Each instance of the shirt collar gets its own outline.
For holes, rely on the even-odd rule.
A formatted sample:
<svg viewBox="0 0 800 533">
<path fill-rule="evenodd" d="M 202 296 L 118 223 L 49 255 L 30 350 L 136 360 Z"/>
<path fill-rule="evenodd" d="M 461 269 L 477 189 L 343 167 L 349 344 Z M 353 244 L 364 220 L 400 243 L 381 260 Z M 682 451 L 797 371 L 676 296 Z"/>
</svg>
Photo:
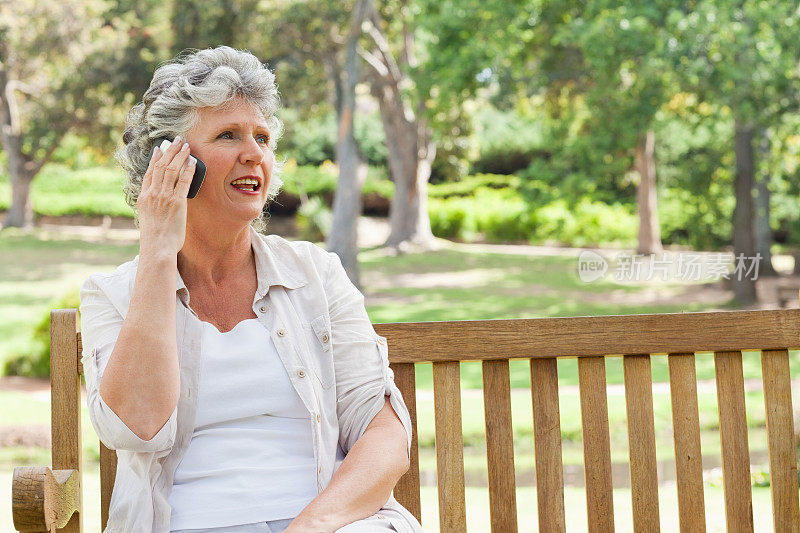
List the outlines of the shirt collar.
<svg viewBox="0 0 800 533">
<path fill-rule="evenodd" d="M 255 257 L 257 278 L 257 293 L 262 297 L 266 296 L 270 286 L 277 285 L 283 286 L 289 289 L 295 289 L 307 285 L 307 280 L 303 275 L 303 271 L 296 262 L 294 254 L 288 255 L 284 253 L 283 247 L 275 246 L 270 243 L 251 226 L 250 228 L 251 242 Z M 181 299 L 188 304 L 189 293 L 177 268 L 176 269 L 176 292 Z"/>
</svg>

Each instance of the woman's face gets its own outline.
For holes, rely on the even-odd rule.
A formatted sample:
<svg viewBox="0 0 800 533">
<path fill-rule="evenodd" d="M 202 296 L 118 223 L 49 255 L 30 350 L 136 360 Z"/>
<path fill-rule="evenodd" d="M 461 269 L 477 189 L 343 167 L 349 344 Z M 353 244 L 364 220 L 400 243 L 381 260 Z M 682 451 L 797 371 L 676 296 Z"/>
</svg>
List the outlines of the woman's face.
<svg viewBox="0 0 800 533">
<path fill-rule="evenodd" d="M 222 229 L 229 222 L 234 225 L 246 225 L 259 216 L 264 206 L 274 163 L 274 155 L 269 147 L 270 133 L 262 113 L 256 108 L 243 101 L 233 107 L 225 110 L 218 108 L 200 108 L 198 124 L 187 133 L 184 140 L 188 142 L 191 154 L 204 162 L 207 167 L 205 179 L 196 197 L 188 201 L 187 224 L 196 227 L 206 226 L 212 221 L 214 227 Z M 243 182 L 242 177 L 249 181 Z"/>
</svg>

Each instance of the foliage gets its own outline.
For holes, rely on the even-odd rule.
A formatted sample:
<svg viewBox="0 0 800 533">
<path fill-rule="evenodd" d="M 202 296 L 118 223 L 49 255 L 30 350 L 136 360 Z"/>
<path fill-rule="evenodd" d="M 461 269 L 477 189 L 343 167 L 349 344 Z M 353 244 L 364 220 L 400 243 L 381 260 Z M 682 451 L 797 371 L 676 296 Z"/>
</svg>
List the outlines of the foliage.
<svg viewBox="0 0 800 533">
<path fill-rule="evenodd" d="M 127 37 L 116 28 L 105 23 L 104 16 L 110 5 L 106 0 L 73 0 L 52 5 L 31 0 L 0 3 L 0 59 L 15 89 L 8 94 L 14 94 L 18 111 L 23 157 L 36 164 L 46 163 L 68 131 L 79 132 L 93 139 L 93 144 L 108 151 L 112 148 L 110 131 L 118 128 L 125 116 L 114 97 L 107 70 L 115 64 L 108 55 L 121 47 Z"/>
<path fill-rule="evenodd" d="M 611 206 L 585 198 L 571 206 L 562 198 L 540 206 L 534 206 L 526 202 L 512 189 L 495 189 L 479 186 L 472 197 L 431 198 L 428 203 L 433 233 L 439 237 L 475 240 L 481 236 L 489 242 L 528 242 L 536 244 L 558 244 L 574 246 L 597 246 L 610 243 L 630 245 L 635 240 L 637 228 L 636 218 L 631 209 L 619 204 Z"/>
<path fill-rule="evenodd" d="M 279 143 L 279 153 L 289 158 L 295 159 L 298 165 L 319 165 L 328 160 L 334 160 L 336 147 L 338 126 L 335 113 L 331 112 L 324 115 L 303 120 L 297 111 L 292 109 L 285 109 L 280 113 L 285 125 L 285 132 Z M 367 163 L 373 166 L 387 166 L 387 153 L 384 135 L 380 119 L 375 113 L 370 114 L 358 113 L 354 120 L 354 134 L 360 149 Z"/>
<path fill-rule="evenodd" d="M 501 188 L 511 187 L 515 189 L 519 187 L 520 181 L 518 177 L 513 175 L 491 174 L 475 174 L 477 175 L 466 176 L 458 181 L 452 182 L 428 185 L 428 198 L 442 198 L 456 196 L 472 196 L 478 187 Z"/>
<path fill-rule="evenodd" d="M 38 215 L 58 216 L 62 215 L 79 214 L 90 216 L 100 216 L 104 215 L 133 217 L 133 211 L 125 202 L 122 186 L 124 176 L 121 170 L 104 167 L 97 167 L 72 170 L 63 164 L 51 164 L 45 166 L 36 180 L 32 183 L 31 196 L 34 212 Z M 10 195 L 10 186 L 7 175 L 0 175 L 0 209 L 7 208 Z"/>
<path fill-rule="evenodd" d="M 670 34 L 666 51 L 686 90 L 697 93 L 704 102 L 729 105 L 735 118 L 745 125 L 768 127 L 786 111 L 797 111 L 800 92 L 800 73 L 797 68 L 797 59 L 800 55 L 800 41 L 795 37 L 800 26 L 800 12 L 795 5 L 777 0 L 705 0 L 697 2 L 690 14 L 680 10 L 672 10 L 665 19 Z"/>
<path fill-rule="evenodd" d="M 329 201 L 335 191 L 338 172 L 336 165 L 329 160 L 324 161 L 320 166 L 302 165 L 297 165 L 293 160 L 289 160 L 284 168 L 283 181 L 283 190 L 299 198 L 304 193 L 309 196 L 322 195 Z M 379 167 L 368 167 L 366 180 L 362 189 L 362 194 L 376 193 L 390 200 L 394 190 L 392 184 L 386 177 L 386 169 Z"/>
<path fill-rule="evenodd" d="M 4 362 L 3 375 L 14 375 L 38 377 L 46 377 L 50 375 L 50 309 L 78 308 L 80 304 L 80 300 L 76 291 L 53 302 L 41 316 L 40 320 L 36 324 L 33 331 L 30 352 L 13 354 Z"/>
<path fill-rule="evenodd" d="M 332 213 L 330 209 L 319 196 L 313 196 L 307 202 L 302 203 L 296 214 L 296 221 L 301 239 L 316 242 L 324 241 L 329 232 L 332 225 Z"/>
<path fill-rule="evenodd" d="M 484 106 L 475 115 L 475 135 L 477 139 L 477 158 L 472 161 L 472 173 L 512 174 L 529 166 L 533 158 L 543 151 L 547 139 L 543 117 L 532 118 L 523 116 L 516 112 L 505 112 L 489 106 Z"/>
</svg>

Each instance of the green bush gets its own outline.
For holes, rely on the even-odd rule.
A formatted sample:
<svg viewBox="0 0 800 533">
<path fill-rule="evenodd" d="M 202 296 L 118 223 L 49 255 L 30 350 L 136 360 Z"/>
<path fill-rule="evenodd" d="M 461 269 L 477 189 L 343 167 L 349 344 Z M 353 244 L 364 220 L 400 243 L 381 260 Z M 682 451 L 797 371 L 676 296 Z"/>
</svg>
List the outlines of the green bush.
<svg viewBox="0 0 800 533">
<path fill-rule="evenodd" d="M 81 170 L 95 167 L 103 165 L 101 160 L 108 158 L 97 153 L 92 145 L 90 145 L 90 138 L 72 133 L 68 133 L 53 154 L 51 161 L 54 163 L 62 164 L 73 170 Z"/>
<path fill-rule="evenodd" d="M 36 324 L 33 331 L 29 352 L 12 354 L 5 362 L 3 371 L 4 375 L 14 375 L 36 377 L 48 377 L 50 373 L 50 309 L 78 308 L 81 302 L 77 291 L 54 301 L 42 315 L 40 320 Z"/>
<path fill-rule="evenodd" d="M 315 196 L 323 196 L 332 198 L 335 191 L 338 178 L 338 170 L 332 162 L 327 161 L 318 166 L 308 165 L 298 165 L 288 162 L 283 175 L 283 191 L 299 197 L 304 193 L 310 197 Z M 387 177 L 385 169 L 378 167 L 368 167 L 366 179 L 362 190 L 363 194 L 374 192 L 391 200 L 394 190 L 394 185 Z"/>
<path fill-rule="evenodd" d="M 466 239 L 474 233 L 474 219 L 471 215 L 471 209 L 474 203 L 472 199 L 454 198 L 449 199 L 429 198 L 428 206 L 431 228 L 434 235 L 444 238 L 455 238 Z"/>
<path fill-rule="evenodd" d="M 636 242 L 638 227 L 637 215 L 631 212 L 628 207 L 621 204 L 608 205 L 585 198 L 576 204 L 570 205 L 564 200 L 560 199 L 550 203 L 536 211 L 536 231 L 532 243 L 556 242 L 579 247 L 586 246 L 598 246 L 611 243 L 627 245 L 631 245 Z"/>
<path fill-rule="evenodd" d="M 510 187 L 516 189 L 520 187 L 520 179 L 514 175 L 486 174 L 476 174 L 478 175 L 467 176 L 459 181 L 428 185 L 428 194 L 429 198 L 443 198 L 455 196 L 472 196 L 479 187 L 486 187 L 499 189 Z"/>
<path fill-rule="evenodd" d="M 300 206 L 296 215 L 296 222 L 300 235 L 301 239 L 316 242 L 324 241 L 331 228 L 332 222 L 332 212 L 319 196 L 314 196 Z"/>
<path fill-rule="evenodd" d="M 72 214 L 81 214 L 89 216 L 100 216 L 104 215 L 133 217 L 133 210 L 127 205 L 122 187 L 124 175 L 120 168 L 98 167 L 74 170 L 63 164 L 52 163 L 44 166 L 31 185 L 31 200 L 36 214 L 41 215 L 58 216 Z M 0 176 L 0 209 L 7 209 L 10 202 L 10 184 L 7 176 Z"/>
<path fill-rule="evenodd" d="M 610 243 L 630 245 L 636 242 L 638 220 L 628 207 L 619 204 L 609 205 L 585 199 L 571 206 L 563 198 L 537 208 L 524 201 L 514 189 L 496 189 L 480 186 L 472 197 L 431 198 L 429 202 L 429 212 L 433 233 L 439 237 L 472 240 L 481 234 L 488 242 L 509 242 L 556 243 L 574 246 L 597 246 Z"/>
<path fill-rule="evenodd" d="M 283 190 L 296 196 L 300 196 L 304 193 L 311 196 L 331 194 L 335 191 L 338 174 L 335 165 L 329 162 L 319 166 L 305 165 L 287 165 L 283 175 Z"/>
<path fill-rule="evenodd" d="M 478 232 L 483 233 L 487 241 L 498 242 L 528 241 L 533 233 L 534 227 L 531 207 L 521 198 L 516 190 L 511 188 L 497 189 L 486 187 L 480 187 L 476 189 L 474 197 L 475 205 L 473 212 L 476 221 L 475 225 Z"/>
<path fill-rule="evenodd" d="M 719 184 L 711 183 L 707 195 L 700 195 L 688 190 L 668 188 L 659 192 L 658 214 L 663 243 L 687 245 L 700 250 L 716 250 L 730 244 L 732 232 L 732 216 L 735 200 L 732 193 L 728 194 L 719 190 Z"/>
</svg>

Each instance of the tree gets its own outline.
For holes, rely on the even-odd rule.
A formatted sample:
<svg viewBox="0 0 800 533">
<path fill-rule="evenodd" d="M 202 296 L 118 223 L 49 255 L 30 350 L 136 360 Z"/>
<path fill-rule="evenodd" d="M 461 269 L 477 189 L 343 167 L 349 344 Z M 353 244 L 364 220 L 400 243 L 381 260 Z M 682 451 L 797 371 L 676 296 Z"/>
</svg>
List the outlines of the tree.
<svg viewBox="0 0 800 533">
<path fill-rule="evenodd" d="M 274 11 L 276 32 L 285 36 L 284 42 L 271 50 L 279 56 L 278 68 L 290 81 L 295 105 L 301 109 L 320 109 L 320 100 L 328 101 L 336 111 L 338 128 L 335 156 L 339 174 L 334 198 L 332 227 L 326 238 L 326 248 L 338 255 L 351 281 L 358 286 L 360 279 L 357 257 L 358 251 L 358 219 L 362 210 L 361 193 L 367 168 L 354 134 L 354 123 L 356 115 L 356 86 L 361 80 L 360 60 L 356 49 L 362 34 L 362 25 L 372 8 L 372 0 L 357 0 L 351 5 L 333 3 L 322 5 L 309 2 L 296 3 L 282 12 Z"/>
<path fill-rule="evenodd" d="M 657 205 L 654 122 L 658 111 L 676 88 L 665 54 L 665 28 L 663 22 L 675 2 L 667 1 L 624 5 L 606 0 L 591 0 L 579 6 L 567 3 L 549 3 L 541 17 L 540 24 L 545 30 L 539 38 L 543 45 L 541 67 L 547 78 L 547 89 L 550 94 L 582 98 L 590 113 L 584 124 L 585 133 L 599 149 L 596 153 L 632 160 L 632 166 L 639 179 L 637 185 L 637 203 L 639 216 L 638 253 L 651 254 L 662 251 Z"/>
<path fill-rule="evenodd" d="M 353 10 L 345 49 L 346 55 L 343 77 L 336 156 L 339 172 L 333 208 L 333 224 L 326 241 L 327 249 L 338 254 L 351 281 L 359 287 L 359 271 L 357 257 L 357 226 L 362 207 L 361 202 L 361 191 L 366 175 L 366 167 L 354 136 L 354 123 L 356 96 L 356 85 L 359 79 L 359 57 L 356 49 L 362 25 L 372 8 L 372 0 L 357 0 Z"/>
<path fill-rule="evenodd" d="M 753 262 L 756 257 L 755 218 L 753 192 L 758 164 L 755 148 L 758 136 L 775 124 L 788 112 L 797 110 L 800 93 L 800 77 L 797 59 L 800 55 L 800 43 L 795 36 L 800 22 L 800 13 L 794 5 L 778 1 L 732 0 L 704 0 L 696 3 L 694 11 L 687 13 L 676 10 L 669 14 L 667 21 L 671 35 L 667 41 L 673 62 L 685 88 L 698 94 L 701 99 L 728 107 L 732 113 L 735 126 L 733 145 L 736 156 L 736 174 L 735 185 L 736 205 L 733 217 L 733 242 L 734 256 L 738 262 Z M 746 305 L 756 300 L 755 279 L 751 276 L 731 276 L 736 300 Z"/>
<path fill-rule="evenodd" d="M 378 101 L 388 149 L 389 170 L 395 185 L 395 191 L 390 207 L 390 234 L 384 244 L 401 251 L 413 246 L 423 249 L 434 249 L 435 245 L 427 209 L 427 186 L 436 152 L 436 147 L 425 115 L 426 97 L 403 89 L 415 84 L 410 72 L 418 65 L 414 30 L 411 25 L 409 5 L 404 1 L 395 3 L 385 3 L 380 11 L 372 11 L 366 25 L 366 32 L 372 42 L 370 48 L 361 50 L 361 54 L 369 67 L 368 76 L 371 93 Z M 391 29 L 396 38 L 394 50 L 387 36 Z"/>
<path fill-rule="evenodd" d="M 39 171 L 51 158 L 68 132 L 82 132 L 92 137 L 101 147 L 109 147 L 110 132 L 122 119 L 108 91 L 108 80 L 100 80 L 92 67 L 100 55 L 118 45 L 122 37 L 109 25 L 104 25 L 102 16 L 107 6 L 104 0 L 74 1 L 52 4 L 26 0 L 0 3 L 0 139 L 7 156 L 13 197 L 3 226 L 30 227 L 33 223 L 33 210 L 30 198 L 30 186 Z"/>
</svg>

